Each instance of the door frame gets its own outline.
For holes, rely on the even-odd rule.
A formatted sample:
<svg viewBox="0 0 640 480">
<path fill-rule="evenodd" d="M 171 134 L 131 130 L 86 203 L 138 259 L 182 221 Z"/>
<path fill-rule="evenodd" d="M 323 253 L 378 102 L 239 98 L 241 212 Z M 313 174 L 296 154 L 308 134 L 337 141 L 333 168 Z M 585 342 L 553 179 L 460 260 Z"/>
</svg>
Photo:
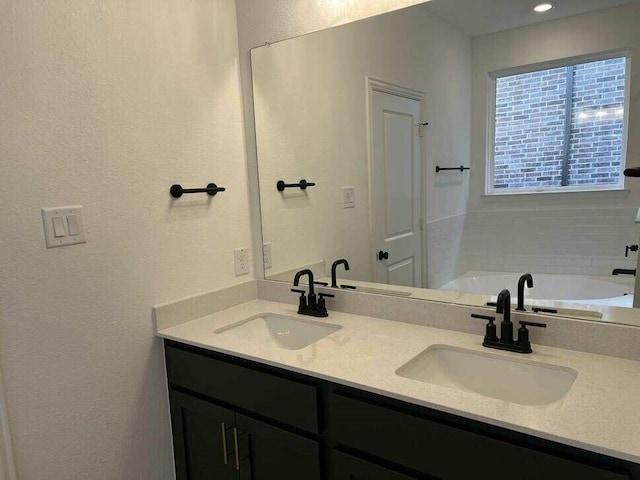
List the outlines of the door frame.
<svg viewBox="0 0 640 480">
<path fill-rule="evenodd" d="M 419 101 L 420 123 L 425 122 L 426 114 L 426 93 L 369 76 L 365 76 L 366 88 L 366 117 L 367 159 L 369 199 L 369 243 L 370 259 L 374 259 L 377 250 L 374 240 L 374 216 L 373 207 L 374 203 L 373 184 L 373 165 L 374 161 L 373 154 L 373 93 L 377 92 L 389 94 L 413 100 Z M 419 125 L 416 127 L 420 136 L 420 164 L 421 168 L 420 217 L 420 230 L 421 266 L 422 288 L 425 288 L 428 283 L 427 273 L 428 269 L 426 229 L 426 190 L 427 186 L 426 177 L 426 128 Z M 374 260 L 370 264 L 369 278 L 375 279 L 375 271 L 376 265 Z"/>
</svg>

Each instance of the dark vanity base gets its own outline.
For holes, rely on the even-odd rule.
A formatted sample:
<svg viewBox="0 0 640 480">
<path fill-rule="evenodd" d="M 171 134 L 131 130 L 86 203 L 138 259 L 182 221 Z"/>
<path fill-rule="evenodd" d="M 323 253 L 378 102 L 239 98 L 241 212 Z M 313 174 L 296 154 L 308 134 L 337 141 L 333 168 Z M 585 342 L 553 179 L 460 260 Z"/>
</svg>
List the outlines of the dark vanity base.
<svg viewBox="0 0 640 480">
<path fill-rule="evenodd" d="M 640 465 L 612 458 L 445 413 L 257 363 L 165 340 L 177 479 L 333 480 L 494 479 L 640 480 Z"/>
</svg>

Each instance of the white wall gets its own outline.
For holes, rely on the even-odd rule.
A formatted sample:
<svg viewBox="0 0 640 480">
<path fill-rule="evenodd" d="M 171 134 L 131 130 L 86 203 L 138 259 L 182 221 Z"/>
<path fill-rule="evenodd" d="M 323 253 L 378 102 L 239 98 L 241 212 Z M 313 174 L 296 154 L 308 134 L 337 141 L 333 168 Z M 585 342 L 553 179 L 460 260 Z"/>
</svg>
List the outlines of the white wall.
<svg viewBox="0 0 640 480">
<path fill-rule="evenodd" d="M 435 174 L 435 165 L 468 165 L 470 136 L 470 84 L 471 44 L 469 38 L 432 14 L 421 5 L 257 49 L 252 52 L 254 89 L 264 241 L 271 242 L 274 271 L 288 270 L 323 258 L 329 266 L 336 258 L 348 258 L 352 268 L 344 277 L 371 281 L 375 260 L 370 239 L 369 170 L 367 147 L 366 77 L 371 77 L 425 93 L 424 110 L 429 126 L 425 134 L 425 220 L 430 221 L 460 214 L 466 207 L 468 184 L 467 175 Z M 274 188 L 280 177 L 290 182 L 304 178 L 319 183 L 307 193 L 288 191 L 283 195 Z M 356 187 L 356 209 L 343 209 L 342 189 L 345 185 Z"/>
<path fill-rule="evenodd" d="M 373 3 L 369 0 L 347 0 L 340 6 L 328 6 L 317 0 L 237 0 L 238 39 L 241 63 L 240 67 L 244 109 L 245 131 L 247 150 L 247 161 L 250 185 L 254 186 L 258 185 L 258 170 L 256 152 L 250 53 L 251 49 L 268 43 L 274 43 L 286 39 L 388 12 L 413 5 L 425 3 L 425 0 L 377 0 Z M 260 277 L 264 275 L 260 246 L 262 242 L 260 204 L 257 188 L 252 188 L 250 194 L 252 218 L 252 238 L 254 247 L 255 269 L 256 276 Z"/>
<path fill-rule="evenodd" d="M 603 192 L 544 194 L 483 197 L 486 153 L 488 73 L 506 68 L 616 49 L 631 49 L 635 54 L 640 48 L 640 30 L 636 27 L 640 12 L 640 2 L 623 6 L 474 38 L 473 43 L 472 172 L 471 190 L 465 233 L 469 269 L 511 270 L 534 269 L 541 271 L 573 273 L 606 274 L 616 267 L 634 268 L 635 258 L 624 259 L 624 246 L 637 241 L 640 230 L 633 222 L 640 202 L 640 182 L 629 178 L 625 183 L 630 192 Z M 627 160 L 629 166 L 637 166 L 640 155 L 640 61 L 632 57 L 629 80 L 631 84 Z"/>
<path fill-rule="evenodd" d="M 2 241 L 0 252 L 0 357 L 20 480 L 65 479 L 171 479 L 173 472 L 166 386 L 161 342 L 153 336 L 151 305 L 246 280 L 234 277 L 232 247 L 250 245 L 249 214 L 238 65 L 235 5 L 231 0 L 150 0 L 126 1 L 68 0 L 55 2 L 0 0 L 0 179 L 0 230 Z M 84 204 L 89 242 L 84 245 L 45 250 L 40 207 Z M 229 188 L 210 202 L 203 194 L 171 201 L 167 190 L 174 181 L 187 186 L 203 186 L 211 180 Z"/>
</svg>

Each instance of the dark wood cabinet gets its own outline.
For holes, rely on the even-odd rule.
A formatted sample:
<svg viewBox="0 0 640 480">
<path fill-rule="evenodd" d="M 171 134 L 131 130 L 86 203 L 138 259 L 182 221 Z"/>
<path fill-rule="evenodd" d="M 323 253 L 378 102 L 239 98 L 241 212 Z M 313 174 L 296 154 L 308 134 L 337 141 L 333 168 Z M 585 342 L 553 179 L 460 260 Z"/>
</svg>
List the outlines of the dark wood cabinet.
<svg viewBox="0 0 640 480">
<path fill-rule="evenodd" d="M 177 480 L 420 480 L 424 479 L 463 480 L 474 478 L 533 480 L 575 479 L 586 480 L 640 480 L 640 465 L 601 455 L 486 424 L 261 364 L 166 340 L 166 359 L 169 385 Z"/>
<path fill-rule="evenodd" d="M 358 458 L 335 450 L 332 454 L 334 468 L 333 469 L 333 476 L 334 480 L 421 480 L 429 477 L 421 476 L 410 476 L 397 472 L 393 470 Z"/>
<path fill-rule="evenodd" d="M 177 480 L 238 480 L 239 475 L 234 463 L 235 452 L 233 443 L 229 443 L 231 431 L 234 425 L 235 418 L 234 412 L 220 407 L 213 404 L 174 390 L 169 390 L 176 473 Z"/>
<path fill-rule="evenodd" d="M 277 479 L 288 480 L 321 480 L 320 453 L 318 441 L 308 439 L 245 416 L 238 414 L 236 418 L 236 424 L 240 433 L 239 449 L 241 454 L 241 480 L 273 480 Z"/>
<path fill-rule="evenodd" d="M 252 480 L 291 479 L 320 480 L 320 458 L 318 442 L 297 435 L 218 406 L 212 403 L 175 390 L 170 390 L 170 401 L 177 480 Z"/>
</svg>

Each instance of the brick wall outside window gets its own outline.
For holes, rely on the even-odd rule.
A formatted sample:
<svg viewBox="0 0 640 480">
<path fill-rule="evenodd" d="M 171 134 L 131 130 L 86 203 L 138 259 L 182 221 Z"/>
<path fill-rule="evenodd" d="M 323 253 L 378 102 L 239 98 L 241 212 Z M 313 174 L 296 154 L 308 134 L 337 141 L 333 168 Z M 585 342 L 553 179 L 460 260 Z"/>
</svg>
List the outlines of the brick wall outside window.
<svg viewBox="0 0 640 480">
<path fill-rule="evenodd" d="M 494 161 L 493 184 L 495 190 L 573 186 L 618 184 L 620 177 L 622 148 L 623 142 L 626 59 L 623 57 L 497 78 L 496 85 Z M 571 93 L 570 116 L 567 120 L 567 93 Z M 570 129 L 565 123 L 570 120 Z M 565 172 L 563 185 L 563 164 Z"/>
</svg>

